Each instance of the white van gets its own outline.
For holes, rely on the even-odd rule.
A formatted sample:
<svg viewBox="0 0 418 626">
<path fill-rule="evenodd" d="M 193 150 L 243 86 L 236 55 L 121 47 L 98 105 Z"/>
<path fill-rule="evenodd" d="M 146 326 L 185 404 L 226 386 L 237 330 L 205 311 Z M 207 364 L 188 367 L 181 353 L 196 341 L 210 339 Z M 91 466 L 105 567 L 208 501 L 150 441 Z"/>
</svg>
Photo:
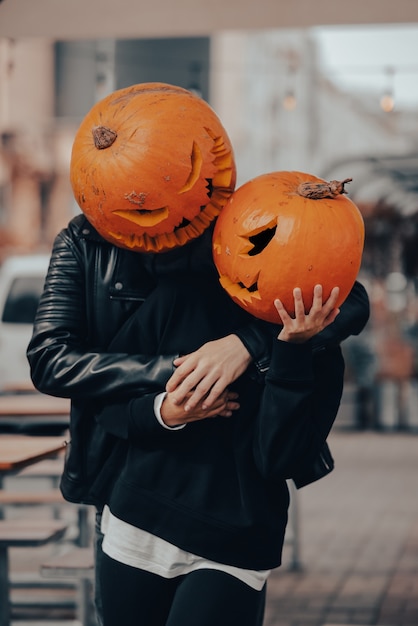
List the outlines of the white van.
<svg viewBox="0 0 418 626">
<path fill-rule="evenodd" d="M 40 296 L 43 290 L 44 284 L 49 262 L 49 255 L 23 255 L 7 257 L 0 267 L 0 392 L 6 389 L 21 388 L 30 385 L 30 377 L 29 366 L 26 355 L 27 347 L 32 334 L 33 323 Z"/>
</svg>

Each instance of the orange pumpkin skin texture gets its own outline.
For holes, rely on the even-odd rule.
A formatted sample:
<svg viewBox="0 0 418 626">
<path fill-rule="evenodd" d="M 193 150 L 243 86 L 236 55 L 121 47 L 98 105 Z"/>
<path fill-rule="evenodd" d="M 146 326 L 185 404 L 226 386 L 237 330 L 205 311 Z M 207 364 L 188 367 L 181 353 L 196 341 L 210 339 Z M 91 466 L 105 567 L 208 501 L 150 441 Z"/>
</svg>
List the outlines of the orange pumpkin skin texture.
<svg viewBox="0 0 418 626">
<path fill-rule="evenodd" d="M 218 215 L 235 187 L 236 171 L 233 150 L 229 138 L 218 117 L 207 103 L 187 90 L 162 83 L 143 83 L 116 91 L 94 105 L 82 122 L 74 138 L 70 166 L 70 179 L 76 201 L 90 222 L 103 237 L 117 246 L 136 251 L 161 252 L 182 245 L 199 236 Z"/>
<path fill-rule="evenodd" d="M 337 307 L 346 299 L 356 279 L 360 268 L 364 242 L 364 222 L 359 210 L 353 202 L 345 196 L 344 184 L 350 181 L 328 183 L 310 174 L 283 171 L 262 175 L 244 184 L 233 193 L 216 222 L 213 238 L 213 255 L 222 286 L 236 303 L 258 318 L 275 323 L 281 323 L 273 299 L 280 298 L 289 313 L 294 313 L 293 288 L 301 287 L 306 311 L 311 309 L 314 285 L 322 284 L 324 301 L 328 298 L 333 287 L 338 286 L 340 291 Z M 310 195 L 304 198 L 300 193 Z"/>
</svg>

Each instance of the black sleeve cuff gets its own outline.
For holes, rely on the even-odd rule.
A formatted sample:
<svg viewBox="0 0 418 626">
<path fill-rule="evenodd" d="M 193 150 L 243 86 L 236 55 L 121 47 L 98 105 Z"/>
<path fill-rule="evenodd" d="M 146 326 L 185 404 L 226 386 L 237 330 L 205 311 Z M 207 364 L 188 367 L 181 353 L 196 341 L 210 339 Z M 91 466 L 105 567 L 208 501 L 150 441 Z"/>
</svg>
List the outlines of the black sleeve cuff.
<svg viewBox="0 0 418 626">
<path fill-rule="evenodd" d="M 178 428 L 165 428 L 159 422 L 154 410 L 154 402 L 156 397 L 160 393 L 155 393 L 131 400 L 129 404 L 129 439 L 132 441 L 148 441 L 159 437 L 164 436 L 168 433 L 172 436 L 184 429 Z"/>
<path fill-rule="evenodd" d="M 312 347 L 316 350 L 332 345 L 337 345 L 347 338 L 352 335 L 358 335 L 364 328 L 369 318 L 370 312 L 370 307 L 369 298 L 365 288 L 361 283 L 356 282 L 347 298 L 340 307 L 340 312 L 335 321 L 312 339 Z"/>
<path fill-rule="evenodd" d="M 271 363 L 267 376 L 267 380 L 282 380 L 298 382 L 313 380 L 313 363 L 312 348 L 310 342 L 303 343 L 299 344 L 276 340 L 273 345 L 273 349 Z"/>
</svg>

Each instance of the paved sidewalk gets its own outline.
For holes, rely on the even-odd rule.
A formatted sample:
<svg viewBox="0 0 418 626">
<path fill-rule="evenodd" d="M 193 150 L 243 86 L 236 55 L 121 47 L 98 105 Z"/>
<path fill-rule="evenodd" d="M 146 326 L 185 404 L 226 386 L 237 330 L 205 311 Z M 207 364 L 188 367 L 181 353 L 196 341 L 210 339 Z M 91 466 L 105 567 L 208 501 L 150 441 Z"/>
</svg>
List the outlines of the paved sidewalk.
<svg viewBox="0 0 418 626">
<path fill-rule="evenodd" d="M 297 492 L 297 504 L 299 524 L 301 571 L 291 571 L 291 545 L 285 546 L 283 567 L 273 573 L 269 582 L 265 626 L 331 626 L 340 625 L 418 626 L 418 435 L 414 434 L 337 431 L 331 435 L 329 442 L 336 464 L 335 472 L 320 481 Z"/>
<path fill-rule="evenodd" d="M 285 545 L 283 566 L 272 574 L 268 586 L 265 626 L 344 626 L 354 624 L 358 626 L 418 626 L 418 434 L 355 432 L 341 429 L 341 424 L 328 439 L 336 464 L 334 472 L 320 481 L 297 492 L 298 517 L 300 528 L 300 549 L 301 571 L 291 571 L 292 555 L 291 545 Z M 29 550 L 14 550 L 12 561 L 14 571 L 39 571 L 39 564 L 51 547 Z M 64 607 L 48 610 L 43 626 L 73 625 L 74 613 Z M 14 610 L 13 626 L 35 626 L 38 612 Z M 48 593 L 48 603 L 54 598 L 64 601 L 68 592 L 57 589 Z M 37 598 L 41 592 L 16 591 L 15 595 L 29 602 L 33 593 Z"/>
</svg>

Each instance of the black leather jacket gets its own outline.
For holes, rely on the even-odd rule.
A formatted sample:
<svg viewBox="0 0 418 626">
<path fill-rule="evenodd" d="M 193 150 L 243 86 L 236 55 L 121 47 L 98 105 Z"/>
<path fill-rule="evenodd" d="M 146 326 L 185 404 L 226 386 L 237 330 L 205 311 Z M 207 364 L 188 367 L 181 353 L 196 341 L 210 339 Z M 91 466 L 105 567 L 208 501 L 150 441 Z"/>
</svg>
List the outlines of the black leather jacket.
<svg viewBox="0 0 418 626">
<path fill-rule="evenodd" d="M 70 435 L 61 489 L 66 500 L 101 506 L 119 469 L 123 453 L 118 440 L 103 431 L 92 418 L 97 401 L 116 396 L 121 400 L 137 396 L 143 390 L 150 392 L 160 389 L 173 372 L 173 359 L 178 355 L 164 355 L 153 357 L 106 352 L 107 346 L 125 320 L 144 300 L 154 287 L 155 279 L 151 266 L 153 257 L 115 247 L 104 240 L 81 214 L 56 236 L 43 294 L 41 298 L 27 355 L 30 364 L 32 381 L 37 389 L 46 394 L 71 398 Z M 357 282 L 332 330 L 318 336 L 315 349 L 321 349 L 321 342 L 338 343 L 350 334 L 359 334 L 367 321 L 369 313 L 368 297 L 363 287 Z M 272 327 L 255 320 L 251 324 L 236 331 L 253 358 L 253 375 L 265 373 L 269 365 Z M 321 457 L 299 482 L 305 484 L 330 471 L 333 460 L 329 456 L 326 464 Z M 190 259 L 194 264 L 199 256 L 199 244 L 192 241 Z M 176 252 L 159 256 L 158 262 L 176 263 Z M 324 448 L 325 456 L 330 453 Z"/>
<path fill-rule="evenodd" d="M 151 255 L 143 255 L 118 248 L 108 243 L 96 232 L 83 215 L 78 215 L 55 239 L 43 293 L 40 301 L 27 354 L 31 369 L 31 377 L 36 388 L 46 394 L 71 398 L 70 438 L 61 486 L 64 495 L 68 501 L 101 504 L 103 485 L 109 485 L 119 463 L 117 442 L 92 421 L 96 401 L 117 394 L 120 399 L 134 397 L 144 388 L 151 392 L 162 387 L 173 371 L 173 360 L 176 354 L 149 358 L 141 355 L 113 354 L 106 352 L 107 345 L 132 311 L 142 303 L 155 285 L 150 263 Z M 253 357 L 259 372 L 264 371 L 268 365 L 269 354 L 263 332 L 255 324 L 239 330 L 239 335 Z M 175 262 L 175 254 L 166 255 L 166 262 Z M 195 245 L 197 258 L 199 248 Z"/>
</svg>

